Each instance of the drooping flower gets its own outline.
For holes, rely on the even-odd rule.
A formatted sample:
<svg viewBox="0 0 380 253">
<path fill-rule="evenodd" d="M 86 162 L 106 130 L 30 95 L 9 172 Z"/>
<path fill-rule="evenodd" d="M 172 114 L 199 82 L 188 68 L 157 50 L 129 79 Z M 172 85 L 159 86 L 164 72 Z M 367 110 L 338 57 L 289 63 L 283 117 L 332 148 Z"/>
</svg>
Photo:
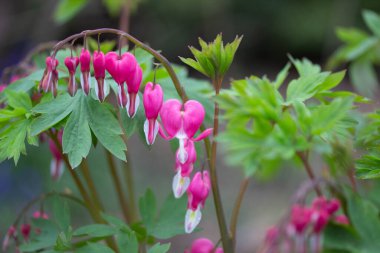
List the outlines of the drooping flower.
<svg viewBox="0 0 380 253">
<path fill-rule="evenodd" d="M 193 166 L 196 161 L 197 157 L 196 151 L 195 149 L 194 142 L 188 139 L 186 139 L 184 145 L 185 152 L 188 154 L 188 158 L 185 163 L 181 163 L 179 159 L 179 150 L 177 150 L 176 154 L 175 171 L 177 172 L 175 176 L 174 177 L 172 186 L 174 195 L 176 198 L 180 198 L 186 191 L 190 183 L 190 175 L 193 169 Z"/>
<path fill-rule="evenodd" d="M 6 252 L 9 246 L 10 242 L 11 238 L 12 239 L 16 240 L 17 235 L 17 231 L 16 227 L 12 225 L 8 230 L 5 236 L 2 244 L 2 248 L 3 252 Z"/>
<path fill-rule="evenodd" d="M 342 214 L 343 215 L 338 215 L 334 217 L 334 222 L 342 225 L 349 225 L 350 223 L 348 217 L 346 215 Z"/>
<path fill-rule="evenodd" d="M 330 216 L 330 215 L 327 211 L 323 210 L 313 210 L 311 218 L 313 222 L 313 232 L 317 234 L 320 234 L 327 224 L 329 220 Z"/>
<path fill-rule="evenodd" d="M 302 234 L 310 223 L 311 221 L 312 209 L 307 207 L 301 206 L 297 204 L 292 207 L 290 224 L 294 230 L 294 232 L 298 234 Z"/>
<path fill-rule="evenodd" d="M 56 69 L 59 63 L 57 59 L 54 58 L 49 56 L 45 59 L 46 67 L 44 73 L 39 85 L 39 89 L 41 89 L 45 92 L 52 91 L 52 92 L 55 97 L 57 93 L 58 71 Z"/>
<path fill-rule="evenodd" d="M 159 129 L 159 125 L 157 119 L 163 103 L 163 92 L 161 87 L 159 84 L 155 84 L 148 82 L 145 87 L 143 95 L 143 104 L 144 106 L 146 119 L 144 123 L 144 130 L 146 141 L 148 145 L 152 145 L 154 142 Z"/>
<path fill-rule="evenodd" d="M 334 199 L 329 200 L 327 204 L 326 211 L 331 215 L 335 213 L 335 212 L 339 210 L 341 205 L 339 200 L 334 198 Z"/>
<path fill-rule="evenodd" d="M 125 82 L 127 81 L 127 77 L 133 74 L 136 68 L 137 62 L 134 55 L 128 52 L 125 53 L 120 56 L 114 52 L 110 52 L 106 54 L 105 61 L 105 66 L 107 70 L 118 85 L 118 105 L 124 108 L 127 106 L 128 100 L 125 90 Z"/>
<path fill-rule="evenodd" d="M 212 241 L 206 238 L 201 238 L 194 240 L 192 244 L 190 249 L 185 250 L 185 253 L 223 253 L 223 249 L 222 248 L 218 248 L 214 250 L 215 247 Z"/>
<path fill-rule="evenodd" d="M 188 206 L 185 218 L 185 229 L 186 233 L 191 233 L 199 223 L 202 217 L 201 210 L 204 206 L 210 190 L 211 184 L 208 172 L 203 170 L 203 173 L 197 172 L 194 176 L 187 190 L 188 194 Z"/>
<path fill-rule="evenodd" d="M 75 74 L 77 67 L 79 64 L 79 59 L 78 57 L 74 57 L 70 56 L 72 57 L 66 57 L 64 62 L 69 72 L 69 78 L 68 91 L 71 96 L 74 96 L 77 90 L 76 80 L 75 78 Z"/>
<path fill-rule="evenodd" d="M 30 234 L 31 230 L 31 225 L 26 223 L 27 224 L 22 224 L 20 228 L 20 231 L 25 241 L 28 241 L 29 239 Z"/>
<path fill-rule="evenodd" d="M 79 59 L 81 71 L 80 81 L 81 79 L 81 86 L 85 94 L 88 95 L 90 91 L 91 85 L 90 67 L 91 61 L 91 55 L 90 53 L 87 49 L 83 48 L 80 55 Z"/>
<path fill-rule="evenodd" d="M 159 129 L 160 135 L 165 139 L 169 140 L 176 137 L 179 141 L 179 147 L 178 158 L 181 163 L 185 163 L 188 158 L 188 154 L 185 150 L 184 145 L 185 140 L 188 139 L 195 141 L 201 140 L 205 138 L 212 133 L 212 128 L 207 129 L 198 136 L 199 137 L 194 138 L 195 133 L 199 130 L 200 127 L 203 122 L 205 115 L 205 111 L 202 105 L 198 101 L 192 100 L 187 101 L 184 105 L 176 99 L 170 99 L 165 101 L 161 109 L 160 113 L 162 124 L 164 129 Z"/>
<path fill-rule="evenodd" d="M 52 155 L 52 160 L 50 166 L 50 171 L 52 179 L 56 181 L 62 176 L 64 168 L 64 163 L 62 155 L 55 143 L 52 139 L 49 139 L 49 145 L 50 151 Z M 63 132 L 62 130 L 58 132 L 57 136 L 58 140 L 61 144 L 62 146 L 62 140 Z"/>
<path fill-rule="evenodd" d="M 95 51 L 93 55 L 93 62 L 94 74 L 95 78 L 97 81 L 97 86 L 95 86 L 95 91 L 98 98 L 101 102 L 103 102 L 108 92 L 108 87 L 106 83 L 105 82 L 105 72 L 106 68 L 105 61 L 105 56 L 103 52 L 99 51 Z"/>
<path fill-rule="evenodd" d="M 136 66 L 134 73 L 130 75 L 128 75 L 126 81 L 128 89 L 128 93 L 127 112 L 129 117 L 133 118 L 135 115 L 137 111 L 140 101 L 140 97 L 139 99 L 138 92 L 141 84 L 142 78 L 142 69 L 137 63 Z"/>
</svg>

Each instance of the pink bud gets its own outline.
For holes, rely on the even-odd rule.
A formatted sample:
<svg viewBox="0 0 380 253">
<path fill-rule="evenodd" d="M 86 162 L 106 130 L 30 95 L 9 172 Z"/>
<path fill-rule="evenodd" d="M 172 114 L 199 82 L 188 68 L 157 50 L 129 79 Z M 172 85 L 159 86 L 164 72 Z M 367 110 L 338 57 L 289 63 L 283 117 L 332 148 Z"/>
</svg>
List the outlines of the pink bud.
<svg viewBox="0 0 380 253">
<path fill-rule="evenodd" d="M 294 228 L 296 233 L 301 234 L 302 234 L 310 223 L 311 219 L 312 211 L 310 208 L 304 207 L 296 204 L 292 207 L 291 216 L 291 224 Z"/>
<path fill-rule="evenodd" d="M 314 210 L 312 214 L 312 219 L 314 223 L 313 230 L 313 232 L 318 234 L 321 233 L 327 224 L 330 216 L 328 212 L 324 210 Z"/>
<path fill-rule="evenodd" d="M 333 214 L 337 211 L 339 210 L 340 206 L 340 202 L 339 200 L 334 198 L 329 201 L 327 205 L 326 210 L 329 214 Z"/>
<path fill-rule="evenodd" d="M 20 230 L 23 237 L 25 241 L 28 241 L 29 239 L 30 234 L 31 230 L 31 225 L 29 224 L 22 224 Z"/>
<path fill-rule="evenodd" d="M 59 63 L 58 60 L 49 56 L 50 57 L 47 57 L 45 61 L 46 62 L 46 66 L 41 82 L 40 80 L 39 88 L 47 92 L 48 92 L 50 89 L 55 97 L 57 93 L 57 91 L 58 73 L 56 69 Z"/>
<path fill-rule="evenodd" d="M 7 85 L 4 84 L 0 84 L 0 93 L 4 91 L 7 86 Z"/>
<path fill-rule="evenodd" d="M 269 228 L 268 228 L 266 232 L 265 239 L 265 243 L 269 246 L 275 244 L 279 237 L 280 233 L 279 228 L 277 226 L 273 226 Z"/>
<path fill-rule="evenodd" d="M 186 233 L 191 233 L 199 223 L 202 217 L 201 210 L 204 206 L 206 200 L 209 194 L 211 184 L 208 172 L 204 170 L 203 175 L 201 172 L 197 172 L 194 177 L 189 186 L 187 191 L 188 193 L 188 207 L 185 218 L 185 229 Z"/>
<path fill-rule="evenodd" d="M 132 117 L 133 118 L 135 116 L 137 109 L 139 105 L 139 99 L 138 94 L 139 88 L 141 84 L 142 78 L 142 71 L 141 67 L 137 64 L 134 72 L 130 75 L 128 75 L 126 81 L 128 89 L 128 101 L 127 108 L 128 116 Z"/>
<path fill-rule="evenodd" d="M 104 85 L 105 79 L 105 56 L 103 52 L 101 52 L 95 51 L 93 57 L 93 59 L 94 75 L 97 81 L 97 86 L 95 86 L 95 89 L 97 96 L 101 102 L 103 102 L 106 96 L 105 87 L 105 83 Z"/>
<path fill-rule="evenodd" d="M 43 219 L 48 220 L 49 218 L 48 214 L 47 214 L 44 212 L 39 211 L 35 211 L 32 216 L 33 216 L 34 219 Z"/>
<path fill-rule="evenodd" d="M 77 90 L 76 80 L 75 78 L 75 74 L 77 67 L 79 64 L 79 58 L 77 57 L 66 57 L 64 62 L 69 72 L 69 79 L 68 90 L 70 95 L 73 96 L 74 96 Z"/>
<path fill-rule="evenodd" d="M 346 215 L 338 215 L 334 217 L 334 222 L 342 225 L 348 225 L 350 224 L 349 220 Z"/>
<path fill-rule="evenodd" d="M 324 210 L 326 209 L 328 204 L 328 200 L 323 196 L 319 197 L 317 197 L 313 200 L 312 204 L 312 208 L 316 209 L 317 210 Z"/>
<path fill-rule="evenodd" d="M 6 235 L 5 236 L 2 244 L 2 248 L 3 252 L 6 252 L 8 248 L 10 243 L 10 239 L 16 239 L 17 234 L 17 230 L 15 226 L 12 225 L 8 230 Z"/>
<path fill-rule="evenodd" d="M 83 48 L 80 55 L 79 59 L 81 71 L 81 85 L 84 92 L 87 96 L 89 94 L 90 90 L 91 83 L 90 82 L 90 71 L 91 55 L 89 51 L 87 49 Z"/>
<path fill-rule="evenodd" d="M 157 120 L 158 115 L 162 106 L 163 100 L 163 92 L 161 87 L 159 84 L 155 84 L 148 82 L 145 87 L 143 97 L 143 101 L 145 112 L 146 118 L 144 125 L 144 129 L 146 140 L 148 145 L 152 145 L 156 137 L 159 127 Z"/>
<path fill-rule="evenodd" d="M 214 249 L 214 245 L 212 241 L 206 238 L 200 238 L 195 240 L 194 240 L 191 246 L 189 253 L 213 253 Z"/>
</svg>

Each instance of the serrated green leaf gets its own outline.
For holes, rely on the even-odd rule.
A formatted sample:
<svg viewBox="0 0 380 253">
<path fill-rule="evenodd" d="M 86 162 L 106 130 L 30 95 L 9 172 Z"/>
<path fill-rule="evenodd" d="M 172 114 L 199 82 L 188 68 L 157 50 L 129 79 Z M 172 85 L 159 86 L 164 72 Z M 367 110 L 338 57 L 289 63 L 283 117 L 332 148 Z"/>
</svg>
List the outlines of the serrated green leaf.
<svg viewBox="0 0 380 253">
<path fill-rule="evenodd" d="M 54 20 L 58 23 L 62 24 L 70 20 L 82 10 L 88 2 L 88 0 L 60 0 L 57 7 L 56 8 L 54 14 Z"/>
<path fill-rule="evenodd" d="M 139 244 L 135 233 L 134 231 L 129 231 L 127 232 L 121 232 L 116 235 L 116 240 L 120 253 L 138 253 Z"/>
<path fill-rule="evenodd" d="M 24 111 L 29 111 L 32 107 L 32 102 L 29 96 L 26 92 L 22 91 L 18 92 L 17 91 L 9 90 L 6 89 L 4 92 L 7 99 L 7 104 L 13 108 L 18 109 L 16 108 L 21 108 L 26 110 Z"/>
<path fill-rule="evenodd" d="M 102 224 L 92 224 L 90 225 L 84 226 L 79 228 L 73 232 L 73 236 L 88 236 L 97 238 L 100 237 L 108 237 L 113 235 L 117 233 L 119 231 L 118 230 L 108 225 Z"/>
<path fill-rule="evenodd" d="M 16 165 L 19 159 L 20 154 L 26 154 L 25 138 L 27 137 L 28 129 L 30 125 L 30 121 L 26 119 L 22 119 L 15 121 L 10 125 L 5 128 L 1 129 L 0 136 L 0 161 L 13 158 Z"/>
<path fill-rule="evenodd" d="M 363 18 L 366 24 L 374 34 L 378 37 L 380 37 L 380 16 L 376 13 L 370 10 L 364 10 L 362 14 L 363 16 Z"/>
<path fill-rule="evenodd" d="M 171 245 L 170 243 L 162 244 L 156 243 L 153 247 L 148 250 L 148 253 L 165 253 L 169 251 Z"/>
<path fill-rule="evenodd" d="M 105 245 L 100 243 L 87 243 L 86 245 L 75 250 L 75 253 L 114 253 L 114 251 Z"/>
</svg>

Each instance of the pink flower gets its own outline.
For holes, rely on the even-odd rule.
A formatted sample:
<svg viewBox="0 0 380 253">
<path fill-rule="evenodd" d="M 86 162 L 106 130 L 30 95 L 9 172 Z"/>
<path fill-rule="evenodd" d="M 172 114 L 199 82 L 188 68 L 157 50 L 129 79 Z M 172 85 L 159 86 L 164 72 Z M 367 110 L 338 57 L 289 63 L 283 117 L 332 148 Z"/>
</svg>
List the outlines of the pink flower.
<svg viewBox="0 0 380 253">
<path fill-rule="evenodd" d="M 190 183 L 190 175 L 193 169 L 193 166 L 196 161 L 197 157 L 196 151 L 195 149 L 194 142 L 190 140 L 186 139 L 184 144 L 184 148 L 187 154 L 188 154 L 188 158 L 185 163 L 181 163 L 179 159 L 179 150 L 177 150 L 176 155 L 175 170 L 177 173 L 174 178 L 173 180 L 173 184 L 172 184 L 174 195 L 176 198 L 180 198 L 186 191 Z"/>
<path fill-rule="evenodd" d="M 128 75 L 126 81 L 128 89 L 128 93 L 127 112 L 129 117 L 133 118 L 135 115 L 140 102 L 140 100 L 138 94 L 142 79 L 142 71 L 141 67 L 137 64 L 134 72 L 130 75 Z"/>
<path fill-rule="evenodd" d="M 199 129 L 204 119 L 205 115 L 205 111 L 202 105 L 198 101 L 192 100 L 187 101 L 184 105 L 176 99 L 168 99 L 163 105 L 161 109 L 160 114 L 163 126 L 164 129 L 159 128 L 160 135 L 165 139 L 169 140 L 175 137 L 179 140 L 179 150 L 178 157 L 181 163 L 185 163 L 188 157 L 188 155 L 184 148 L 184 143 L 185 139 L 190 139 L 194 141 L 198 141 L 203 139 L 210 135 L 212 131 L 211 127 L 203 132 L 197 137 L 193 138 L 195 134 Z"/>
<path fill-rule="evenodd" d="M 81 86 L 85 94 L 88 95 L 90 91 L 91 84 L 90 79 L 91 81 L 90 71 L 91 55 L 89 51 L 87 49 L 83 48 L 80 55 L 79 59 L 81 71 L 81 75 L 80 78 L 81 82 Z"/>
<path fill-rule="evenodd" d="M 185 253 L 223 253 L 223 249 L 222 248 L 218 248 L 214 251 L 215 246 L 214 245 L 212 241 L 206 238 L 200 238 L 195 240 L 194 240 L 192 244 L 190 249 L 185 250 Z"/>
<path fill-rule="evenodd" d="M 17 235 L 17 231 L 16 227 L 12 225 L 8 230 L 5 236 L 2 245 L 2 249 L 5 253 L 8 248 L 10 243 L 11 238 L 12 239 L 16 240 Z"/>
<path fill-rule="evenodd" d="M 314 224 L 313 227 L 313 232 L 317 234 L 320 234 L 327 224 L 329 220 L 330 216 L 330 215 L 327 211 L 323 210 L 314 210 L 312 214 L 312 220 Z"/>
<path fill-rule="evenodd" d="M 211 184 L 208 172 L 203 170 L 203 173 L 199 172 L 196 173 L 189 186 L 187 191 L 188 193 L 188 207 L 185 218 L 185 229 L 186 233 L 191 233 L 199 223 L 202 217 L 201 210 L 204 206 L 206 200 L 209 194 Z"/>
<path fill-rule="evenodd" d="M 63 157 L 61 153 L 55 143 L 52 139 L 49 139 L 49 145 L 50 151 L 53 157 L 53 158 L 50 165 L 50 170 L 52 179 L 56 181 L 62 176 L 64 168 L 64 164 Z M 57 133 L 58 140 L 61 144 L 62 146 L 62 140 L 63 132 L 62 130 Z"/>
<path fill-rule="evenodd" d="M 342 225 L 348 225 L 350 224 L 349 220 L 346 215 L 338 215 L 334 217 L 334 222 Z"/>
<path fill-rule="evenodd" d="M 4 91 L 7 86 L 6 84 L 0 84 L 0 93 Z"/>
<path fill-rule="evenodd" d="M 106 69 L 118 85 L 119 90 L 118 91 L 118 105 L 125 108 L 127 106 L 128 100 L 127 96 L 125 92 L 125 82 L 127 81 L 127 77 L 134 74 L 137 64 L 137 62 L 133 54 L 129 53 L 125 53 L 120 56 L 114 52 L 110 52 L 106 54 L 105 61 L 105 65 Z"/>
<path fill-rule="evenodd" d="M 163 103 L 163 92 L 161 87 L 159 84 L 155 84 L 148 82 L 145 87 L 143 95 L 143 104 L 144 106 L 146 119 L 144 125 L 144 131 L 146 139 L 148 145 L 152 145 L 154 143 L 156 136 L 158 132 L 159 126 L 157 119 Z"/>
<path fill-rule="evenodd" d="M 57 93 L 58 71 L 56 69 L 59 63 L 58 60 L 49 56 L 50 57 L 47 57 L 45 61 L 46 62 L 46 66 L 41 82 L 40 80 L 39 88 L 46 92 L 48 92 L 50 89 L 55 97 Z"/>
<path fill-rule="evenodd" d="M 34 219 L 43 219 L 48 220 L 49 218 L 48 214 L 44 213 L 46 212 L 40 211 L 35 211 L 32 216 Z"/>
<path fill-rule="evenodd" d="M 31 230 L 31 225 L 29 224 L 22 224 L 20 230 L 23 237 L 25 241 L 28 241 L 29 239 L 30 234 Z"/>
<path fill-rule="evenodd" d="M 329 201 L 327 205 L 326 210 L 330 215 L 334 214 L 335 212 L 339 210 L 341 205 L 340 206 L 340 202 L 339 200 L 334 198 Z"/>
<path fill-rule="evenodd" d="M 79 58 L 77 57 L 66 57 L 64 62 L 69 72 L 69 79 L 68 90 L 70 95 L 73 96 L 74 96 L 77 90 L 76 80 L 75 78 L 75 74 L 77 67 L 79 64 Z"/>
<path fill-rule="evenodd" d="M 302 234 L 310 223 L 311 221 L 312 209 L 295 204 L 292 208 L 291 215 L 291 219 L 290 223 L 294 230 L 297 234 Z"/>
<path fill-rule="evenodd" d="M 103 102 L 108 92 L 108 87 L 105 83 L 105 69 L 106 71 L 105 62 L 105 56 L 103 52 L 99 51 L 95 51 L 93 57 L 94 76 L 97 81 L 97 86 L 95 86 L 95 91 L 97 96 L 101 102 Z"/>
</svg>

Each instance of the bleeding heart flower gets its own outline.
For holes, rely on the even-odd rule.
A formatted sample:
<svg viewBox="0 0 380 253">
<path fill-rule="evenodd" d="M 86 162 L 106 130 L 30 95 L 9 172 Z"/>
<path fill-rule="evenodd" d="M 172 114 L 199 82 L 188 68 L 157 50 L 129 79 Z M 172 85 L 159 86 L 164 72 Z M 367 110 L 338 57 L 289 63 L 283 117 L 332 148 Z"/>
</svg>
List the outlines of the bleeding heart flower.
<svg viewBox="0 0 380 253">
<path fill-rule="evenodd" d="M 79 58 L 81 71 L 81 86 L 85 94 L 88 95 L 90 91 L 91 85 L 90 67 L 91 61 L 91 55 L 89 51 L 87 49 L 83 48 L 82 50 Z"/>
<path fill-rule="evenodd" d="M 144 131 L 146 139 L 148 145 L 152 145 L 154 143 L 156 136 L 158 132 L 159 126 L 157 119 L 163 103 L 163 90 L 159 84 L 155 84 L 148 82 L 145 87 L 143 95 L 143 103 L 145 111 L 146 119 L 144 125 Z"/>
<path fill-rule="evenodd" d="M 297 234 L 302 234 L 310 223 L 311 221 L 312 209 L 310 208 L 301 206 L 296 204 L 292 208 L 291 215 L 291 219 L 290 223 L 294 230 Z"/>
<path fill-rule="evenodd" d="M 321 233 L 327 224 L 330 217 L 330 215 L 327 211 L 323 210 L 314 210 L 312 213 L 312 214 L 311 218 L 314 224 L 313 228 L 313 232 L 318 234 Z"/>
<path fill-rule="evenodd" d="M 342 225 L 348 225 L 350 224 L 349 220 L 346 215 L 338 215 L 334 217 L 334 222 Z"/>
<path fill-rule="evenodd" d="M 202 217 L 201 210 L 204 206 L 210 190 L 211 184 L 208 172 L 203 170 L 203 173 L 199 172 L 196 173 L 189 186 L 187 191 L 188 193 L 188 207 L 185 218 L 185 229 L 186 233 L 191 233 L 199 223 Z"/>
<path fill-rule="evenodd" d="M 12 239 L 16 240 L 17 236 L 17 231 L 16 227 L 12 225 L 8 230 L 5 236 L 2 244 L 2 248 L 3 252 L 6 252 L 9 246 L 10 242 L 11 238 Z"/>
<path fill-rule="evenodd" d="M 20 228 L 21 233 L 25 241 L 28 241 L 29 239 L 30 234 L 31 230 L 31 225 L 29 224 L 22 224 Z"/>
<path fill-rule="evenodd" d="M 50 57 L 47 57 L 45 61 L 46 63 L 46 67 L 42 78 L 39 85 L 39 88 L 46 92 L 48 92 L 50 89 L 55 97 L 57 93 L 58 71 L 56 69 L 59 63 L 58 60 L 49 56 Z"/>
<path fill-rule="evenodd" d="M 334 198 L 335 199 L 331 199 L 327 204 L 326 211 L 331 215 L 335 213 L 335 212 L 339 210 L 341 205 L 339 200 Z"/>
<path fill-rule="evenodd" d="M 107 70 L 118 85 L 119 86 L 118 95 L 118 104 L 122 107 L 127 107 L 128 99 L 125 92 L 125 82 L 127 81 L 127 77 L 134 73 L 137 65 L 137 62 L 134 55 L 130 53 L 126 52 L 120 56 L 114 52 L 110 52 L 106 54 L 105 61 L 105 66 Z"/>
<path fill-rule="evenodd" d="M 48 220 L 49 218 L 48 214 L 42 211 L 35 211 L 32 216 L 34 219 L 43 219 Z"/>
<path fill-rule="evenodd" d="M 185 253 L 214 253 L 214 245 L 212 241 L 206 238 L 201 238 L 194 240 L 192 244 L 190 249 L 185 251 Z"/>
<path fill-rule="evenodd" d="M 71 96 L 74 96 L 77 90 L 76 80 L 75 78 L 75 74 L 77 67 L 79 64 L 79 58 L 77 57 L 66 57 L 64 62 L 69 72 L 69 78 L 68 91 Z"/>
<path fill-rule="evenodd" d="M 108 93 L 108 88 L 109 88 L 105 82 L 105 72 L 106 68 L 105 61 L 105 56 L 103 52 L 99 51 L 95 51 L 93 55 L 93 62 L 94 74 L 95 78 L 97 81 L 97 86 L 95 86 L 95 91 L 98 98 L 102 103 L 105 99 L 105 98 Z"/>
<path fill-rule="evenodd" d="M 159 129 L 160 135 L 165 139 L 169 140 L 175 137 L 175 138 L 179 139 L 179 151 L 178 156 L 181 163 L 185 163 L 188 156 L 184 148 L 184 143 L 185 139 L 190 139 L 194 141 L 198 141 L 203 139 L 210 135 L 212 131 L 211 127 L 203 132 L 197 137 L 193 138 L 195 134 L 199 129 L 204 119 L 205 115 L 205 111 L 202 105 L 198 101 L 192 100 L 187 101 L 183 106 L 181 102 L 176 99 L 170 99 L 165 101 L 161 109 L 160 114 L 163 126 L 164 129 Z"/>
<path fill-rule="evenodd" d="M 134 73 L 130 75 L 128 75 L 126 81 L 128 89 L 128 95 L 127 112 L 129 117 L 133 118 L 135 115 L 139 105 L 140 101 L 138 94 L 142 79 L 142 70 L 141 68 L 137 63 L 136 66 Z"/>
<path fill-rule="evenodd" d="M 52 139 L 49 139 L 49 145 L 50 151 L 53 157 L 53 158 L 50 165 L 50 171 L 52 179 L 56 181 L 62 176 L 64 168 L 64 164 L 63 157 L 61 153 L 55 143 Z M 58 140 L 61 144 L 62 146 L 62 140 L 63 132 L 62 130 L 57 133 Z"/>
<path fill-rule="evenodd" d="M 188 154 L 188 158 L 185 163 L 182 164 L 179 159 L 179 150 L 177 150 L 176 155 L 175 171 L 178 173 L 174 176 L 174 177 L 172 186 L 174 195 L 176 198 L 180 198 L 186 191 L 190 183 L 190 175 L 193 169 L 193 166 L 196 161 L 197 157 L 196 151 L 195 149 L 194 142 L 190 140 L 186 139 L 188 140 L 185 140 L 184 148 L 187 154 Z"/>
</svg>

